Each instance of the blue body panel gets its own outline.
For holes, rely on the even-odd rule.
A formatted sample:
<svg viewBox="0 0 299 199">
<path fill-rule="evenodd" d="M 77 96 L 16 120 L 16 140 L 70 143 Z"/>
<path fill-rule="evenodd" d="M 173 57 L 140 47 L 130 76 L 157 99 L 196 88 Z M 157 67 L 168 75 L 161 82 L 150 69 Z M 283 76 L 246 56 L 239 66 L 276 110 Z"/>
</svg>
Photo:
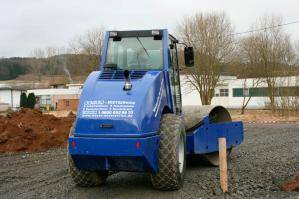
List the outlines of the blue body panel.
<svg viewBox="0 0 299 199">
<path fill-rule="evenodd" d="M 97 137 L 143 137 L 155 134 L 158 132 L 161 114 L 162 114 L 163 107 L 167 106 L 167 99 L 166 97 L 164 76 L 162 71 L 149 71 L 144 75 L 142 79 L 136 80 L 132 80 L 132 90 L 128 91 L 123 90 L 124 81 L 103 80 L 99 80 L 99 78 L 101 71 L 91 73 L 87 79 L 84 85 L 80 100 L 77 116 L 75 135 L 84 137 L 88 136 Z M 104 124 L 109 124 L 112 128 L 101 128 L 99 127 Z"/>
<path fill-rule="evenodd" d="M 104 170 L 117 171 L 121 170 L 124 171 L 148 171 L 154 173 L 158 171 L 158 158 L 159 136 L 154 136 L 143 138 L 86 138 L 70 136 L 69 139 L 69 151 L 73 158 L 75 162 L 77 167 L 83 170 L 91 170 L 89 171 Z"/>
<path fill-rule="evenodd" d="M 146 71 L 143 77 L 139 79 L 132 79 L 132 89 L 128 91 L 123 90 L 124 80 L 104 80 L 99 78 L 103 72 L 103 70 L 91 72 L 84 84 L 80 99 L 74 131 L 74 134 L 69 136 L 69 143 L 68 148 L 76 166 L 81 170 L 94 171 L 135 171 L 156 173 L 159 169 L 158 158 L 159 143 L 160 139 L 159 133 L 160 119 L 164 112 L 178 114 L 175 110 L 169 75 L 170 66 L 168 48 L 168 34 L 167 30 L 163 30 L 163 69 Z M 228 148 L 235 146 L 241 143 L 243 139 L 243 126 L 241 122 L 237 122 L 217 124 L 209 124 L 206 117 L 203 125 L 187 136 L 187 150 L 188 154 L 202 154 L 218 151 L 218 137 L 225 136 L 228 140 Z M 104 43 L 103 48 L 102 60 L 100 70 L 106 62 L 106 56 L 109 37 L 110 33 L 107 32 Z"/>
<path fill-rule="evenodd" d="M 210 124 L 209 122 L 209 118 L 205 116 L 204 120 L 204 124 L 198 128 L 192 133 L 187 135 L 186 141 L 187 143 L 187 154 L 202 154 L 216 152 L 218 151 L 218 138 L 222 137 L 226 138 L 227 144 L 227 149 L 232 148 L 242 143 L 244 138 L 243 123 L 239 121 L 237 122 L 230 122 Z"/>
</svg>

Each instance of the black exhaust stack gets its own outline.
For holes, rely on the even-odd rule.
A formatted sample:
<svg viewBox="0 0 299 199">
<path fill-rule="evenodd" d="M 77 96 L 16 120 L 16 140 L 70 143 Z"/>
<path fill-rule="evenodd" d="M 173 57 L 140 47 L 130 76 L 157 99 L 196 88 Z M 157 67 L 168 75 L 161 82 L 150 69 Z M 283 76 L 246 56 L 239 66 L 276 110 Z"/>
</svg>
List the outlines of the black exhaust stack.
<svg viewBox="0 0 299 199">
<path fill-rule="evenodd" d="M 124 73 L 125 80 L 125 84 L 123 88 L 123 90 L 127 91 L 131 90 L 132 86 L 130 79 L 130 72 L 127 70 L 125 70 Z"/>
</svg>

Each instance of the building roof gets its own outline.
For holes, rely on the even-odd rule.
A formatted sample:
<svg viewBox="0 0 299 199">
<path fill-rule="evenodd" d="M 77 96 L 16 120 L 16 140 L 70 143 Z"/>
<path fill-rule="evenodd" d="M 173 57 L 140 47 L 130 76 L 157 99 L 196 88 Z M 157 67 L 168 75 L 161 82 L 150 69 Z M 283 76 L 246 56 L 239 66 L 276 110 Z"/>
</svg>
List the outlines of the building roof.
<svg viewBox="0 0 299 199">
<path fill-rule="evenodd" d="M 79 86 L 83 86 L 85 84 L 78 83 L 75 83 L 71 84 L 66 84 L 66 87 L 72 87 Z"/>
<path fill-rule="evenodd" d="M 26 89 L 21 87 L 13 86 L 2 86 L 4 87 L 0 87 L 0 90 L 15 90 L 22 91 L 26 91 Z"/>
<path fill-rule="evenodd" d="M 52 88 L 48 89 L 39 89 L 27 90 L 27 93 L 33 93 L 36 95 L 34 96 L 47 95 L 80 95 L 81 93 L 81 89 L 71 88 Z"/>
</svg>

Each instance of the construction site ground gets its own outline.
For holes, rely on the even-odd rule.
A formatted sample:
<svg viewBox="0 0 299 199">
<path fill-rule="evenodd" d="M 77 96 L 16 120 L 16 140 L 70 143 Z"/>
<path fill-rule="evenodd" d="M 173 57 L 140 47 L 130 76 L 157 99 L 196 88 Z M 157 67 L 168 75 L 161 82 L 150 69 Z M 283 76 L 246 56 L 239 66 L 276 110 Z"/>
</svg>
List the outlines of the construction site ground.
<svg viewBox="0 0 299 199">
<path fill-rule="evenodd" d="M 240 120 L 247 123 L 295 123 L 299 123 L 299 112 L 290 112 L 282 114 L 282 112 L 278 110 L 273 113 L 271 110 L 255 109 L 253 109 L 245 110 L 245 114 L 239 114 L 242 112 L 238 109 L 231 109 L 233 110 L 229 110 L 232 116 L 233 120 Z"/>
<path fill-rule="evenodd" d="M 245 110 L 245 114 L 239 114 L 242 112 L 238 109 L 231 109 L 229 111 L 231 115 L 233 120 L 240 120 L 246 123 L 267 123 L 280 122 L 287 123 L 285 122 L 293 123 L 298 122 L 299 124 L 299 112 L 296 113 L 292 112 L 288 115 L 285 114 L 284 117 L 278 110 L 277 112 L 273 114 L 274 113 L 270 110 L 254 109 Z M 67 117 L 70 111 L 53 111 L 46 113 L 52 115 L 53 115 L 57 117 Z M 73 111 L 74 115 L 77 111 Z"/>
<path fill-rule="evenodd" d="M 75 186 L 69 174 L 66 159 L 67 152 L 65 147 L 53 149 L 42 152 L 34 152 L 4 153 L 0 154 L 0 198 L 116 198 L 153 198 L 157 199 L 162 198 L 210 198 L 214 197 L 223 198 L 299 198 L 299 192 L 293 191 L 285 192 L 280 189 L 281 185 L 299 175 L 299 124 L 251 124 L 245 123 L 246 130 L 244 143 L 238 148 L 234 150 L 230 158 L 228 167 L 229 171 L 229 193 L 223 194 L 219 186 L 219 169 L 216 167 L 211 167 L 200 164 L 188 164 L 183 188 L 178 191 L 168 192 L 158 191 L 153 189 L 150 183 L 149 175 L 142 173 L 132 173 L 122 172 L 114 174 L 108 178 L 107 184 L 102 187 L 84 188 Z M 284 184 L 285 188 L 291 188 L 295 186 L 295 181 L 288 184 Z"/>
</svg>

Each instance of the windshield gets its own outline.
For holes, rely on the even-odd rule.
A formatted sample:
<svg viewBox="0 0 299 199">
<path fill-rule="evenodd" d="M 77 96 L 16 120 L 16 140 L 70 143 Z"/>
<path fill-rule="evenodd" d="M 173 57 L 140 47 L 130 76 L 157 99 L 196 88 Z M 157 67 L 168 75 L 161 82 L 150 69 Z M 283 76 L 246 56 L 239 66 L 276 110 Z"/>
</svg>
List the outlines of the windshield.
<svg viewBox="0 0 299 199">
<path fill-rule="evenodd" d="M 146 70 L 161 69 L 163 65 L 163 59 L 162 40 L 156 40 L 152 37 L 124 37 L 119 40 L 115 40 L 112 38 L 109 39 L 107 55 L 106 64 L 117 64 L 117 69 L 128 70 Z"/>
</svg>

